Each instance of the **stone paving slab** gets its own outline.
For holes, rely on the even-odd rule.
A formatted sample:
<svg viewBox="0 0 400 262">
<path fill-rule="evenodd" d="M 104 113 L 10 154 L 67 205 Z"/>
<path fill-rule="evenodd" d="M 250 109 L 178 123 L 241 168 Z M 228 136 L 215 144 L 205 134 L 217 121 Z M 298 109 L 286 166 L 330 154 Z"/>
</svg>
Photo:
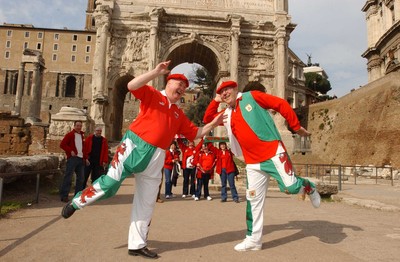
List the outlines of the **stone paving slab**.
<svg viewBox="0 0 400 262">
<path fill-rule="evenodd" d="M 400 228 L 399 224 L 400 213 L 374 209 L 338 202 L 322 202 L 320 209 L 314 209 L 309 201 L 301 201 L 295 196 L 289 196 L 272 189 L 268 192 L 264 216 L 264 226 L 263 247 L 261 251 L 237 252 L 233 250 L 234 245 L 240 242 L 245 236 L 245 205 L 243 188 L 238 190 L 243 202 L 238 204 L 231 201 L 224 203 L 219 202 L 219 192 L 211 191 L 214 200 L 210 201 L 203 200 L 196 202 L 190 198 L 182 199 L 180 193 L 182 189 L 179 183 L 173 190 L 177 197 L 156 205 L 149 236 L 149 248 L 160 254 L 158 261 L 396 261 L 400 256 Z M 137 257 L 132 257 L 127 254 L 127 239 L 131 206 L 134 189 L 134 178 L 127 178 L 116 196 L 112 198 L 95 204 L 75 213 L 70 219 L 65 220 L 59 215 L 63 204 L 55 199 L 49 199 L 31 207 L 14 213 L 0 220 L 0 261 L 150 261 Z M 364 195 L 358 192 L 359 199 Z"/>
</svg>

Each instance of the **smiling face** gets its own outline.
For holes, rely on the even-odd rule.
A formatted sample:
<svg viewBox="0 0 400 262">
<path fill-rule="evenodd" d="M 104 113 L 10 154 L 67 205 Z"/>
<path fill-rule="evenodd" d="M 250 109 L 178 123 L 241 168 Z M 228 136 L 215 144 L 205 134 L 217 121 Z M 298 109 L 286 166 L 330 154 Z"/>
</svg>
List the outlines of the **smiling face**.
<svg viewBox="0 0 400 262">
<path fill-rule="evenodd" d="M 82 131 L 82 127 L 83 125 L 81 121 L 76 121 L 74 124 L 74 130 L 79 133 L 80 132 Z"/>
<path fill-rule="evenodd" d="M 175 79 L 169 79 L 167 83 L 165 89 L 166 94 L 171 103 L 175 103 L 179 101 L 184 94 L 186 89 L 186 84 L 184 81 Z"/>
<path fill-rule="evenodd" d="M 224 88 L 220 91 L 220 95 L 222 102 L 228 103 L 227 104 L 231 107 L 235 107 L 236 104 L 236 100 L 238 92 L 238 88 L 236 87 L 229 86 Z"/>
</svg>

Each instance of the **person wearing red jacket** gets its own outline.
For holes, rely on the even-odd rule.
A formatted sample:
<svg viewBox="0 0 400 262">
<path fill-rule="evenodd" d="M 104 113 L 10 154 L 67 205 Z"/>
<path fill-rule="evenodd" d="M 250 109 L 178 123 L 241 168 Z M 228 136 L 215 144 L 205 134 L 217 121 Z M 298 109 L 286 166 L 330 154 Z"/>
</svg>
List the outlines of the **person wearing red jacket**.
<svg viewBox="0 0 400 262">
<path fill-rule="evenodd" d="M 239 199 L 235 184 L 235 177 L 237 174 L 236 166 L 233 159 L 233 154 L 227 147 L 226 142 L 219 142 L 219 148 L 212 146 L 211 151 L 215 152 L 217 160 L 216 163 L 216 173 L 220 175 L 221 185 L 221 202 L 227 202 L 227 183 L 228 181 L 231 192 L 232 198 L 234 202 L 239 203 Z"/>
<path fill-rule="evenodd" d="M 85 140 L 85 153 L 87 154 L 86 165 L 84 171 L 85 176 L 83 185 L 85 189 L 89 176 L 90 175 L 92 184 L 103 174 L 105 170 L 109 160 L 108 153 L 108 142 L 106 138 L 102 136 L 102 128 L 99 126 L 95 128 L 94 134 L 89 135 Z"/>
<path fill-rule="evenodd" d="M 208 123 L 217 115 L 221 113 L 217 111 L 221 101 L 229 105 L 224 110 L 224 125 L 227 131 L 232 151 L 237 157 L 243 156 L 246 163 L 246 172 L 247 184 L 246 197 L 247 201 L 246 214 L 247 235 L 245 239 L 233 248 L 237 251 L 260 250 L 262 246 L 263 214 L 266 193 L 270 176 L 276 180 L 281 191 L 290 194 L 299 194 L 303 197 L 307 194 L 310 198 L 312 205 L 317 209 L 320 205 L 320 197 L 315 185 L 307 179 L 297 176 L 294 170 L 288 154 L 278 130 L 268 110 L 272 109 L 281 114 L 286 120 L 289 126 L 293 131 L 302 136 L 307 136 L 311 135 L 306 129 L 302 127 L 295 113 L 286 100 L 259 91 L 239 92 L 237 83 L 233 81 L 225 81 L 217 88 L 215 98 L 209 105 L 203 118 L 203 123 Z"/>
<path fill-rule="evenodd" d="M 60 143 L 60 147 L 65 151 L 67 157 L 66 168 L 62 183 L 60 189 L 60 197 L 62 202 L 68 202 L 69 198 L 68 196 L 70 191 L 72 180 L 73 173 L 75 172 L 76 176 L 75 183 L 75 195 L 79 192 L 84 188 L 84 162 L 87 157 L 85 154 L 84 145 L 84 132 L 82 132 L 82 121 L 75 121 L 74 124 L 73 130 L 66 134 Z"/>
<path fill-rule="evenodd" d="M 195 186 L 196 186 L 195 180 L 196 178 L 196 174 L 195 157 L 201 148 L 203 139 L 196 147 L 194 141 L 188 141 L 188 146 L 183 142 L 181 138 L 177 138 L 178 144 L 183 153 L 182 156 L 183 183 L 182 198 L 186 198 L 190 194 L 194 199 L 196 190 Z M 190 189 L 188 188 L 190 183 Z"/>
<path fill-rule="evenodd" d="M 215 165 L 216 161 L 216 157 L 214 153 L 208 149 L 207 144 L 202 144 L 202 148 L 201 152 L 197 155 L 196 165 L 199 172 L 197 172 L 197 188 L 194 200 L 199 201 L 200 200 L 202 187 L 204 187 L 204 198 L 210 201 L 213 198 L 209 194 L 209 181 L 213 175 Z"/>
<path fill-rule="evenodd" d="M 178 163 L 179 161 L 180 152 L 177 149 L 177 145 L 176 147 L 175 141 L 173 141 L 170 146 L 169 150 L 166 151 L 164 165 L 165 186 L 165 198 L 168 199 L 173 197 L 172 188 L 172 171 L 174 167 L 174 165 Z"/>
</svg>

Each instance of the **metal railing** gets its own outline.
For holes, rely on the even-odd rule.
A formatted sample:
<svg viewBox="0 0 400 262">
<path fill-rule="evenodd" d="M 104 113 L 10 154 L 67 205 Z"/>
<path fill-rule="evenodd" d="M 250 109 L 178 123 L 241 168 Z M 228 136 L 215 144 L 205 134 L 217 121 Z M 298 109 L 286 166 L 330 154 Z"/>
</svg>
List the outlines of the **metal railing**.
<svg viewBox="0 0 400 262">
<path fill-rule="evenodd" d="M 0 173 L 0 211 L 1 211 L 3 196 L 4 180 L 5 178 L 9 178 L 23 176 L 36 176 L 36 189 L 34 202 L 37 203 L 39 202 L 39 196 L 40 176 L 42 175 L 46 175 L 58 173 L 58 174 L 62 171 L 59 169 L 53 169 L 49 170 L 45 170 L 31 171 L 18 172 L 4 173 Z"/>
<path fill-rule="evenodd" d="M 348 183 L 357 184 L 369 184 L 373 183 L 394 186 L 396 180 L 400 185 L 400 181 L 394 179 L 393 171 L 393 167 L 389 166 L 372 166 L 350 165 L 317 164 L 298 164 L 294 163 L 296 174 L 303 177 L 314 177 L 322 182 L 329 184 L 337 184 L 338 190 L 342 190 L 342 186 Z"/>
</svg>

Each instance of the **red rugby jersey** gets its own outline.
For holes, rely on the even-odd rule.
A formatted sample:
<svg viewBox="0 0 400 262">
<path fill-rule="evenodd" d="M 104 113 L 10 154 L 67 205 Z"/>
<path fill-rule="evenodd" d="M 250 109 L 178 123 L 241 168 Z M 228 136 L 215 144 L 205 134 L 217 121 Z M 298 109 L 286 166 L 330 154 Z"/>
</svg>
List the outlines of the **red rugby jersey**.
<svg viewBox="0 0 400 262">
<path fill-rule="evenodd" d="M 198 127 L 193 124 L 176 104 L 171 104 L 164 94 L 150 86 L 146 85 L 138 89 L 130 91 L 135 97 L 141 101 L 140 106 L 140 112 L 134 121 L 130 124 L 129 129 L 149 144 L 164 149 L 169 148 L 171 142 L 174 138 L 175 134 L 181 134 L 190 140 L 194 140 L 198 131 Z"/>
</svg>

